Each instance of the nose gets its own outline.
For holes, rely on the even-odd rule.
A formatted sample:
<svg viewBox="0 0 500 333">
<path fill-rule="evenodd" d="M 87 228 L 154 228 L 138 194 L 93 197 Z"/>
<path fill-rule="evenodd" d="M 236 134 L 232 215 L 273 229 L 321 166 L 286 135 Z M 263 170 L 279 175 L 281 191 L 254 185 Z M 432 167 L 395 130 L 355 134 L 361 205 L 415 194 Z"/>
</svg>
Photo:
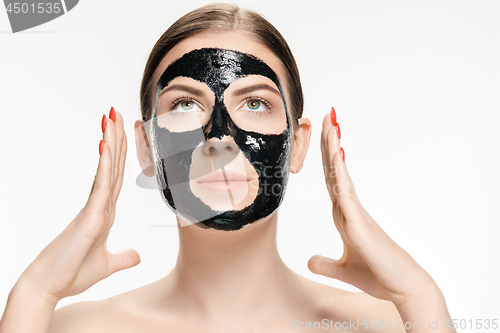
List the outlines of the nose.
<svg viewBox="0 0 500 333">
<path fill-rule="evenodd" d="M 235 143 L 232 137 L 225 136 L 221 139 L 215 138 L 211 138 L 208 140 L 203 148 L 203 154 L 213 157 L 221 157 L 227 155 L 226 157 L 233 158 L 239 153 L 239 147 Z"/>
<path fill-rule="evenodd" d="M 214 138 L 210 138 L 203 147 L 203 154 L 209 159 L 212 170 L 217 170 L 223 168 L 237 157 L 240 150 L 238 146 L 235 143 L 232 137 L 228 136 L 223 136 L 222 139 Z"/>
</svg>

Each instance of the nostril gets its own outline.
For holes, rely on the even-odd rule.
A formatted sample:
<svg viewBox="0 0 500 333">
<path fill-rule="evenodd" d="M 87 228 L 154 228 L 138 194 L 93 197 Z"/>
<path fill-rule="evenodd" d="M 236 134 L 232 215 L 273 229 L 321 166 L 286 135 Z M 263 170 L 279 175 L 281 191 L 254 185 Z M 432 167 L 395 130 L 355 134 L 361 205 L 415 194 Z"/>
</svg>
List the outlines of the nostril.
<svg viewBox="0 0 500 333">
<path fill-rule="evenodd" d="M 235 155 L 239 153 L 239 148 L 235 143 L 229 142 L 225 142 L 213 140 L 208 140 L 203 148 L 203 152 L 207 155 L 221 155 L 226 154 Z"/>
</svg>

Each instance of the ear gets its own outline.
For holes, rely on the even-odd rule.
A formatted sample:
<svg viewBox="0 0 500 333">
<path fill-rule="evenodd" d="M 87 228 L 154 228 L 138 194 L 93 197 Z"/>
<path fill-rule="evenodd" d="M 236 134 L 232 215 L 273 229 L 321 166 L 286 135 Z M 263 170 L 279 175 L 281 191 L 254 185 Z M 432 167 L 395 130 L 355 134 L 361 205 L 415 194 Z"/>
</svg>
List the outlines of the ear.
<svg viewBox="0 0 500 333">
<path fill-rule="evenodd" d="M 152 177 L 155 175 L 155 171 L 151 154 L 149 142 L 146 134 L 144 130 L 144 124 L 142 120 L 137 120 L 134 125 L 136 143 L 137 157 L 143 173 L 145 176 Z"/>
<path fill-rule="evenodd" d="M 292 154 L 290 166 L 290 172 L 294 173 L 298 173 L 301 169 L 309 146 L 311 133 L 311 123 L 309 119 L 305 118 L 299 118 L 298 121 L 299 125 L 298 129 L 294 130 L 294 136 L 292 148 Z"/>
</svg>

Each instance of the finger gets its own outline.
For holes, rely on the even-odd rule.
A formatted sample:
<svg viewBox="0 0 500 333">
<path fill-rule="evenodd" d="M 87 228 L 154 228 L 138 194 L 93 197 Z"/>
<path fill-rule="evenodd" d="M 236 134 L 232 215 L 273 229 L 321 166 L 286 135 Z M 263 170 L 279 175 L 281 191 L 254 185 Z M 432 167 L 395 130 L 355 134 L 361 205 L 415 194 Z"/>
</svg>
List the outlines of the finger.
<svg viewBox="0 0 500 333">
<path fill-rule="evenodd" d="M 321 136 L 320 144 L 322 156 L 323 168 L 325 176 L 326 179 L 328 176 L 329 163 L 326 154 L 326 133 L 327 133 L 325 129 L 325 121 L 327 120 L 327 116 L 324 117 Z"/>
<path fill-rule="evenodd" d="M 336 200 L 336 199 L 332 192 L 331 187 L 332 189 L 330 172 L 331 168 L 324 143 L 322 138 L 321 141 L 321 148 L 322 164 L 323 168 L 324 178 L 326 187 L 331 199 L 333 204 L 335 204 Z"/>
<path fill-rule="evenodd" d="M 333 157 L 333 161 L 335 172 L 335 180 L 334 193 L 347 222 L 362 221 L 364 217 L 363 208 L 361 205 L 355 192 L 354 186 L 348 173 L 346 165 L 341 156 L 340 152 L 338 150 Z"/>
<path fill-rule="evenodd" d="M 114 254 L 112 254 L 111 258 L 107 276 L 113 274 L 118 271 L 130 268 L 139 264 L 141 260 L 139 255 L 136 250 L 131 249 L 127 249 Z"/>
<path fill-rule="evenodd" d="M 110 150 L 112 165 L 111 163 L 112 171 L 112 177 L 113 183 L 111 184 L 114 184 L 115 174 L 114 166 L 116 157 L 116 126 L 114 122 L 108 118 L 106 120 L 106 127 L 103 136 L 103 141 L 109 146 Z"/>
<path fill-rule="evenodd" d="M 347 283 L 347 278 L 345 269 L 343 265 L 337 260 L 329 258 L 319 255 L 314 255 L 309 259 L 308 263 L 308 267 L 310 271 L 316 274 L 325 276 L 339 280 Z"/>
<path fill-rule="evenodd" d="M 103 143 L 102 153 L 101 153 L 97 170 L 91 192 L 85 207 L 85 213 L 100 214 L 105 212 L 111 190 L 112 174 L 112 168 L 111 151 L 109 147 L 106 143 Z"/>
<path fill-rule="evenodd" d="M 332 187 L 334 186 L 333 171 L 331 160 L 331 149 L 328 142 L 333 140 L 329 138 L 332 128 L 335 129 L 335 128 L 331 122 L 330 114 L 326 114 L 324 118 L 323 123 L 323 127 L 321 137 L 321 149 L 322 155 L 323 169 L 325 177 L 326 184 L 332 201 L 335 206 L 336 199 L 332 192 Z"/>
<path fill-rule="evenodd" d="M 338 189 L 337 190 L 336 175 L 336 167 L 333 162 L 333 157 L 340 149 L 340 140 L 338 139 L 337 132 L 335 127 L 330 127 L 328 131 L 326 139 L 327 139 L 325 150 L 327 151 L 326 154 L 328 160 L 327 165 L 329 166 L 327 172 L 328 170 L 328 177 L 327 177 L 329 184 L 330 189 L 332 193 L 331 196 L 335 198 L 331 201 L 335 203 L 337 199 L 335 193 Z"/>
<path fill-rule="evenodd" d="M 353 263 L 351 262 L 347 263 L 343 256 L 339 261 L 318 255 L 311 257 L 308 263 L 308 266 L 311 272 L 338 280 L 352 285 L 366 292 L 369 291 L 374 291 L 378 284 L 377 281 L 369 267 L 363 262 Z M 374 294 L 370 293 L 372 296 L 376 296 Z"/>
<path fill-rule="evenodd" d="M 125 132 L 122 139 L 122 141 L 123 141 L 121 146 L 120 161 L 120 165 L 118 171 L 118 177 L 115 186 L 113 196 L 113 202 L 117 203 L 116 202 L 118 198 L 123 183 L 125 164 L 126 160 L 127 146 L 127 138 Z"/>
<path fill-rule="evenodd" d="M 325 145 L 326 145 L 327 139 L 327 135 L 330 128 L 334 127 L 331 121 L 331 118 L 330 113 L 327 113 L 324 118 L 323 120 L 322 129 L 322 140 Z"/>
<path fill-rule="evenodd" d="M 326 158 L 325 164 L 330 168 L 333 166 L 332 159 L 334 155 L 340 148 L 340 140 L 338 136 L 337 127 L 332 124 L 330 112 L 325 115 L 323 122 L 322 139 L 323 146 L 324 158 Z M 331 179 L 331 171 L 333 170 L 328 170 L 328 174 Z"/>
<path fill-rule="evenodd" d="M 323 138 L 323 134 L 322 132 L 320 142 L 320 146 L 321 152 L 323 169 L 325 178 L 325 182 L 329 181 L 328 180 L 328 168 L 329 170 L 328 164 L 328 160 L 326 156 L 325 146 L 324 143 Z"/>
<path fill-rule="evenodd" d="M 124 134 L 124 122 L 122 117 L 120 113 L 116 111 L 115 116 L 115 122 L 114 120 L 115 128 L 115 149 L 114 172 L 114 182 L 115 184 L 119 176 L 119 172 L 122 147 L 123 140 Z"/>
<path fill-rule="evenodd" d="M 333 166 L 332 159 L 335 154 L 336 153 L 340 150 L 341 144 L 340 146 L 340 141 L 338 137 L 337 130 L 335 126 L 333 126 L 328 129 L 327 138 L 326 136 L 327 142 L 327 151 L 329 160 L 331 165 Z"/>
<path fill-rule="evenodd" d="M 323 141 L 322 153 L 324 166 L 325 176 L 333 205 L 335 206 L 337 200 L 334 194 L 337 185 L 335 181 L 335 167 L 333 161 L 333 157 L 335 153 L 339 151 L 341 146 L 339 137 L 338 135 L 337 126 L 334 126 L 331 120 L 331 115 L 327 114 L 324 118 L 323 125 L 322 141 Z"/>
</svg>

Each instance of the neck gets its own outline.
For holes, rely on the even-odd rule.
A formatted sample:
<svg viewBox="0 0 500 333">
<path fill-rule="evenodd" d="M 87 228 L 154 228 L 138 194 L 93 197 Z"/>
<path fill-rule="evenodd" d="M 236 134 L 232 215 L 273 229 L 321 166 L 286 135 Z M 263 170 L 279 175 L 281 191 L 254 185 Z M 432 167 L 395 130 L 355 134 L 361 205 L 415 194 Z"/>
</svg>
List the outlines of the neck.
<svg viewBox="0 0 500 333">
<path fill-rule="evenodd" d="M 237 231 L 219 231 L 211 229 L 203 229 L 194 225 L 179 227 L 180 247 L 177 264 L 169 277 L 173 283 L 173 292 L 181 302 L 188 302 L 191 308 L 195 305 L 202 312 L 209 315 L 218 315 L 222 311 L 227 315 L 229 311 L 236 315 L 247 313 L 251 311 L 262 311 L 264 307 L 270 306 L 269 300 L 278 298 L 286 283 L 292 281 L 294 275 L 285 265 L 278 254 L 276 242 L 277 214 L 273 214 L 266 219 L 246 226 L 242 229 Z"/>
</svg>

